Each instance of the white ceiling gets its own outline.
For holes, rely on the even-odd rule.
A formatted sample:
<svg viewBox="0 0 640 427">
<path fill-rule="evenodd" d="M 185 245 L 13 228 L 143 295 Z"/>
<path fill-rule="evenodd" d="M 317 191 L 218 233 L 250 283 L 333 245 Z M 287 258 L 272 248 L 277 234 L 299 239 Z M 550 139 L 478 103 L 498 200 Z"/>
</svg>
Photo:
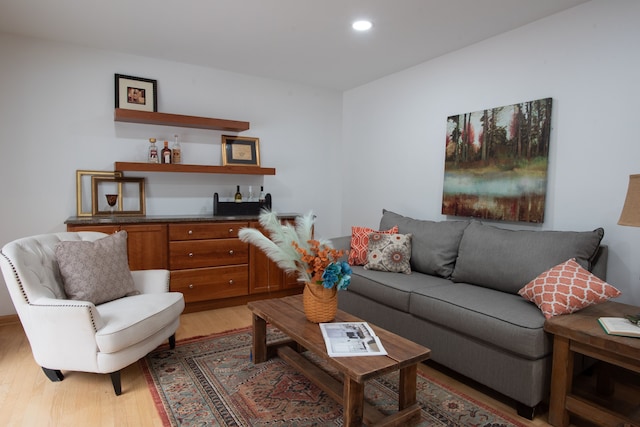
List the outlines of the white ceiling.
<svg viewBox="0 0 640 427">
<path fill-rule="evenodd" d="M 341 90 L 349 89 L 575 6 L 589 0 L 56 0 L 0 0 L 0 32 L 29 36 L 199 65 L 241 73 Z M 361 18 L 370 19 L 375 26 L 367 33 L 355 33 L 350 26 L 351 21 Z"/>
</svg>

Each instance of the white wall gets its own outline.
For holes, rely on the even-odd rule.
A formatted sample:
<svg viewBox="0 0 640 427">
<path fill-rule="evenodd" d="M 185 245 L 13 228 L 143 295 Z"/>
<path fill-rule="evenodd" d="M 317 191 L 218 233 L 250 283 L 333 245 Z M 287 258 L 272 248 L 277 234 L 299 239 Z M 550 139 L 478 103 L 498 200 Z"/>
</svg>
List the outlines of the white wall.
<svg viewBox="0 0 640 427">
<path fill-rule="evenodd" d="M 212 214 L 212 196 L 215 191 L 228 196 L 238 183 L 245 189 L 252 184 L 257 191 L 262 183 L 273 196 L 274 209 L 280 212 L 306 212 L 312 209 L 318 217 L 316 228 L 318 235 L 330 237 L 340 231 L 340 176 L 330 166 L 336 162 L 341 134 L 341 93 L 183 64 L 4 35 L 0 35 L 0 175 L 2 179 L 2 220 L 0 224 L 0 246 L 14 239 L 34 234 L 65 231 L 64 221 L 76 213 L 75 171 L 79 169 L 112 170 L 114 161 L 143 161 L 150 136 L 171 141 L 174 133 L 180 134 L 185 163 L 220 165 L 221 161 L 220 132 L 114 122 L 114 73 L 158 79 L 159 111 L 181 114 L 249 121 L 252 128 L 240 135 L 260 137 L 262 166 L 277 168 L 274 176 L 219 175 L 154 173 L 147 174 L 130 172 L 125 176 L 146 176 L 147 214 Z M 15 313 L 4 284 L 0 278 L 0 316 Z"/>
<path fill-rule="evenodd" d="M 623 204 L 629 174 L 640 173 L 640 144 L 637 127 L 640 110 L 640 86 L 637 78 L 640 67 L 640 27 L 637 22 L 640 15 L 640 3 L 632 0 L 596 0 L 467 48 L 346 92 L 343 99 L 343 149 L 349 162 L 345 165 L 341 231 L 347 235 L 352 224 L 377 227 L 383 208 L 420 219 L 444 220 L 441 214 L 446 118 L 451 115 L 547 97 L 553 97 L 552 131 L 546 215 L 543 226 L 510 225 L 515 228 L 566 230 L 590 230 L 602 226 L 605 230 L 604 243 L 610 246 L 608 281 L 624 293 L 618 300 L 640 305 L 640 229 L 616 225 Z"/>
</svg>

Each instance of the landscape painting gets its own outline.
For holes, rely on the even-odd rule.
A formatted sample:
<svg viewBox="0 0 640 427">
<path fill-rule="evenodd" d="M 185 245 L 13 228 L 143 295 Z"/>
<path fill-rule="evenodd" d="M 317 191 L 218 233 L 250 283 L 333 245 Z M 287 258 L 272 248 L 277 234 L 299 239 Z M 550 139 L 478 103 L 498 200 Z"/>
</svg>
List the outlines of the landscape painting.
<svg viewBox="0 0 640 427">
<path fill-rule="evenodd" d="M 447 117 L 447 125 L 444 185 L 443 193 L 442 214 L 460 216 L 504 221 L 542 223 L 544 219 L 552 104 L 551 97 L 510 105 Z"/>
</svg>

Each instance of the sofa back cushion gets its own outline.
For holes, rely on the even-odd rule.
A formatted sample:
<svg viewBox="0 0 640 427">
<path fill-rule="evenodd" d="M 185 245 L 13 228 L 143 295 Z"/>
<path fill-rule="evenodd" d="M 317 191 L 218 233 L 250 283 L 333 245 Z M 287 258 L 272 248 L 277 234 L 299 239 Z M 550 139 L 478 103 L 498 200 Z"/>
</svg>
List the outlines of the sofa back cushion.
<svg viewBox="0 0 640 427">
<path fill-rule="evenodd" d="M 383 210 L 383 214 L 380 224 L 380 229 L 385 230 L 397 225 L 399 234 L 412 234 L 412 245 L 410 262 L 412 270 L 426 274 L 449 278 L 452 273 L 458 252 L 458 248 L 464 231 L 470 221 L 447 221 L 437 222 L 426 220 L 418 220 L 400 215 L 391 211 Z"/>
<path fill-rule="evenodd" d="M 459 248 L 458 258 L 451 278 L 455 282 L 465 282 L 515 294 L 526 284 L 543 272 L 573 257 L 583 267 L 590 270 L 591 262 L 597 251 L 605 231 L 601 227 L 591 232 L 506 230 L 490 226 L 474 221 L 465 230 Z"/>
</svg>

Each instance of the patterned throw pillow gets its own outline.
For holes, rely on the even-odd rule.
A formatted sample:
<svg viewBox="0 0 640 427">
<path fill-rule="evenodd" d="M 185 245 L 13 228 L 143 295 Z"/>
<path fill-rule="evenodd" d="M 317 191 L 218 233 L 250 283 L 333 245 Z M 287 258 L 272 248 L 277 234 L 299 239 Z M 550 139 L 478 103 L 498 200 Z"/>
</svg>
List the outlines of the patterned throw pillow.
<svg viewBox="0 0 640 427">
<path fill-rule="evenodd" d="M 88 301 L 98 304 L 138 293 L 134 288 L 134 282 L 128 265 L 127 244 L 127 234 L 125 230 L 94 241 L 63 241 L 58 244 L 55 251 L 66 294 L 69 299 Z"/>
<path fill-rule="evenodd" d="M 373 229 L 365 227 L 355 226 L 352 227 L 352 232 L 348 262 L 351 265 L 363 265 L 367 263 L 367 255 L 369 238 L 369 234 L 374 233 L 396 234 L 399 230 L 397 225 L 385 231 L 377 231 Z"/>
<path fill-rule="evenodd" d="M 395 234 L 375 233 L 369 235 L 367 262 L 364 266 L 365 269 L 410 274 L 411 272 L 410 260 L 411 254 L 411 234 Z"/>
<path fill-rule="evenodd" d="M 518 294 L 537 305 L 547 319 L 557 315 L 572 313 L 588 306 L 603 302 L 611 298 L 618 297 L 621 293 L 618 289 L 603 281 L 579 265 L 573 258 L 550 269 L 541 274 L 518 291 Z"/>
</svg>

